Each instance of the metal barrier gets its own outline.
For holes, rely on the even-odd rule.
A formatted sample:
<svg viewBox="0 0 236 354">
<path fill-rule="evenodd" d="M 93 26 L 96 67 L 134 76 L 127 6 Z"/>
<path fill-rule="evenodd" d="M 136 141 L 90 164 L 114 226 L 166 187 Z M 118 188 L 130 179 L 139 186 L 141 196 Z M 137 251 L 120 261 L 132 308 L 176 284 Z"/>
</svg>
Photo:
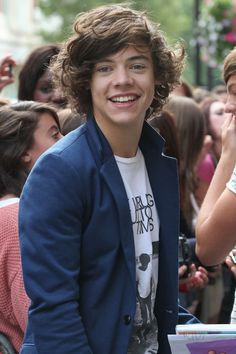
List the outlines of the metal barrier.
<svg viewBox="0 0 236 354">
<path fill-rule="evenodd" d="M 5 354 L 16 354 L 16 352 L 8 339 L 3 333 L 0 333 L 0 353 Z"/>
</svg>

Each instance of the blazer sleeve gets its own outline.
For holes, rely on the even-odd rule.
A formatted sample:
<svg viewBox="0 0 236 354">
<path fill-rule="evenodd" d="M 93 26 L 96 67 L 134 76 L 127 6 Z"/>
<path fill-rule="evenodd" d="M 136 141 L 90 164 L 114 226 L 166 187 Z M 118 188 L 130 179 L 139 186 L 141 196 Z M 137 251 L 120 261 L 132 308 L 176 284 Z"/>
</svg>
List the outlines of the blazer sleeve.
<svg viewBox="0 0 236 354">
<path fill-rule="evenodd" d="M 83 354 L 92 354 L 81 318 L 79 301 L 80 293 L 79 282 L 80 270 L 81 224 L 83 210 L 82 189 L 80 181 L 81 177 L 72 165 L 63 159 L 60 155 L 48 153 L 39 159 L 28 178 L 23 190 L 20 200 L 19 219 L 19 229 L 24 282 L 26 291 L 31 301 L 29 312 L 29 326 L 28 330 L 32 332 L 36 348 L 38 353 Z"/>
</svg>

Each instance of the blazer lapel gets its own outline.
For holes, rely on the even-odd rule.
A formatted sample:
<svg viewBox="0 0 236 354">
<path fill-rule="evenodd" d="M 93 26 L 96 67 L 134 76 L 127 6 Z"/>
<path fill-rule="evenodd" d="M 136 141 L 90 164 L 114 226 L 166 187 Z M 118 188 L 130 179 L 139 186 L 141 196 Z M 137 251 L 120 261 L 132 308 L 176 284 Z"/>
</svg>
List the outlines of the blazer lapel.
<svg viewBox="0 0 236 354">
<path fill-rule="evenodd" d="M 131 218 L 128 201 L 125 189 L 122 180 L 120 173 L 115 160 L 113 156 L 104 163 L 101 169 L 101 173 L 108 187 L 114 198 L 116 204 L 117 210 L 117 214 L 119 221 L 119 228 L 122 248 L 124 253 L 127 266 L 129 270 L 132 281 L 135 287 L 136 274 L 135 265 L 134 258 L 135 260 L 135 254 L 133 234 Z"/>
<path fill-rule="evenodd" d="M 95 119 L 91 115 L 87 121 L 88 129 L 89 133 L 88 138 L 88 142 L 93 153 L 95 160 L 106 183 L 114 199 L 117 210 L 117 215 L 119 222 L 119 230 L 121 239 L 121 243 L 128 269 L 135 289 L 136 285 L 135 283 L 136 279 L 135 262 L 134 263 L 135 255 L 133 233 L 132 229 L 131 218 L 128 201 L 124 185 L 117 165 L 110 146 L 108 142 L 96 123 Z"/>
</svg>

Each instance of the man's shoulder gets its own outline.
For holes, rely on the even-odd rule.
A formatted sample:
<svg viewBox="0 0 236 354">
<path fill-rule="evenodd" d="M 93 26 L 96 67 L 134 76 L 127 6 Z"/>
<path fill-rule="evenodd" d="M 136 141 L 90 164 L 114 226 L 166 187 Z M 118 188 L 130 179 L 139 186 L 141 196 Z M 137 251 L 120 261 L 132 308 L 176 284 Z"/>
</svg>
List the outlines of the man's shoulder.
<svg viewBox="0 0 236 354">
<path fill-rule="evenodd" d="M 80 127 L 69 133 L 61 139 L 55 144 L 42 154 L 38 160 L 37 163 L 45 159 L 49 160 L 56 159 L 67 162 L 69 164 L 78 164 L 79 161 L 82 161 L 84 164 L 84 160 L 88 160 L 90 155 L 90 150 L 87 137 L 87 129 L 86 124 Z"/>
<path fill-rule="evenodd" d="M 94 155 L 91 149 L 91 145 L 88 140 L 88 128 L 86 124 L 82 126 L 69 133 L 61 139 L 55 144 L 40 156 L 37 161 L 31 172 L 31 176 L 36 171 L 38 173 L 43 173 L 43 171 L 55 169 L 61 172 L 65 175 L 69 174 L 69 171 L 73 171 L 81 175 L 79 176 L 86 175 L 95 163 Z"/>
<path fill-rule="evenodd" d="M 65 153 L 69 148 L 70 152 L 71 153 L 74 149 L 78 150 L 79 146 L 83 146 L 86 142 L 86 137 L 85 137 L 87 129 L 86 125 L 83 125 L 78 128 L 72 131 L 62 138 L 47 151 L 49 153 L 61 154 Z"/>
</svg>

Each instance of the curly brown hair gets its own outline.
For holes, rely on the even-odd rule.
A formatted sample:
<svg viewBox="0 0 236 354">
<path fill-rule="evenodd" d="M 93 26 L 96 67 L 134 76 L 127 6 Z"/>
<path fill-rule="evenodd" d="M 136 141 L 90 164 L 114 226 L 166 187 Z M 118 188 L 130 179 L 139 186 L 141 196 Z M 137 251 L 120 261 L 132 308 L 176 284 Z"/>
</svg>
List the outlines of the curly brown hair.
<svg viewBox="0 0 236 354">
<path fill-rule="evenodd" d="M 155 88 L 154 98 L 146 115 L 146 118 L 161 109 L 171 91 L 179 82 L 185 59 L 185 50 L 181 42 L 172 48 L 167 45 L 164 35 L 157 24 L 149 20 L 145 13 L 134 10 L 125 5 L 115 4 L 95 8 L 85 13 L 79 14 L 74 24 L 74 33 L 62 47 L 61 51 L 51 65 L 51 70 L 56 84 L 60 86 L 72 107 L 81 113 L 85 113 L 92 112 L 92 102 L 90 88 L 90 83 L 96 62 L 107 56 L 114 54 L 126 47 L 133 46 L 146 49 L 148 47 L 151 51 L 155 70 L 154 74 L 156 83 Z"/>
</svg>

